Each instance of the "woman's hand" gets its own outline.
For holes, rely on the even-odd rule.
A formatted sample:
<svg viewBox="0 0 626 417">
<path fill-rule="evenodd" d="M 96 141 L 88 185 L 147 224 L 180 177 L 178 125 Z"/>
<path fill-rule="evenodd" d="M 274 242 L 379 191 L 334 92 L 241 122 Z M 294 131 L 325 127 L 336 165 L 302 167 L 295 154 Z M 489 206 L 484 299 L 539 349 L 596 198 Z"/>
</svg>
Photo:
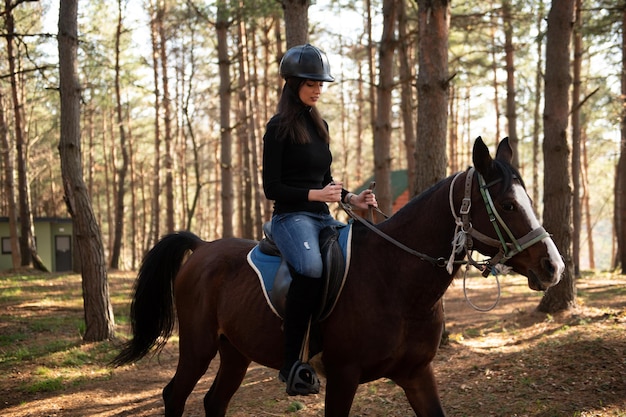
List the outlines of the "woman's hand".
<svg viewBox="0 0 626 417">
<path fill-rule="evenodd" d="M 343 188 L 343 183 L 339 182 L 331 182 L 322 189 L 313 189 L 309 190 L 308 197 L 309 201 L 336 202 L 340 202 Z"/>
<path fill-rule="evenodd" d="M 348 194 L 346 199 L 349 204 L 356 207 L 363 209 L 367 209 L 371 206 L 378 207 L 377 201 L 375 195 L 371 189 L 366 189 L 357 195 L 352 193 Z"/>
</svg>

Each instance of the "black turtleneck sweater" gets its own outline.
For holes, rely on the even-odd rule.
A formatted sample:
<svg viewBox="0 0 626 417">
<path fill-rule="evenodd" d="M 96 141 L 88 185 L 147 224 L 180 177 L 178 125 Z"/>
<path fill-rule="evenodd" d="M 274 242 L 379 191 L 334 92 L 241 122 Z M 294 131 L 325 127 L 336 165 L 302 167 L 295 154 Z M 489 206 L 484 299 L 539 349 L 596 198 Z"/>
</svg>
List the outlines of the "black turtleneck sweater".
<svg viewBox="0 0 626 417">
<path fill-rule="evenodd" d="M 263 140 L 264 144 L 263 155 L 263 185 L 266 198 L 274 201 L 274 213 L 278 214 L 298 211 L 307 211 L 315 213 L 329 213 L 329 209 L 326 203 L 308 200 L 308 193 L 310 189 L 322 189 L 332 181 L 330 168 L 332 161 L 332 156 L 328 144 L 318 135 L 309 112 L 305 112 L 306 124 L 311 142 L 304 144 L 296 144 L 289 138 L 281 139 L 277 137 L 279 122 L 279 116 L 275 116 L 268 122 Z M 347 192 L 343 191 L 342 196 Z"/>
</svg>

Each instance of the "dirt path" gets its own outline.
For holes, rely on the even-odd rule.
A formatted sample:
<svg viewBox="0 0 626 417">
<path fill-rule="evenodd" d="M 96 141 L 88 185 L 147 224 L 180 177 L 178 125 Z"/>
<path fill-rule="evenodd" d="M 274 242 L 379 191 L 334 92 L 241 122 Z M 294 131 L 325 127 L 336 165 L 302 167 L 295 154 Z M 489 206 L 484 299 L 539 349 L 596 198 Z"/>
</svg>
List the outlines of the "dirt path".
<svg viewBox="0 0 626 417">
<path fill-rule="evenodd" d="M 505 277 L 500 305 L 493 311 L 486 313 L 474 311 L 464 300 L 461 281 L 455 282 L 446 295 L 447 328 L 450 333 L 450 343 L 440 350 L 434 363 L 443 403 L 449 416 L 537 416 L 626 416 L 626 290 L 626 281 L 613 279 L 578 284 L 579 291 L 585 295 L 584 307 L 577 312 L 554 317 L 534 313 L 541 295 L 527 290 L 523 278 Z M 16 417 L 141 416 L 162 416 L 161 390 L 175 371 L 177 357 L 176 346 L 168 345 L 160 357 L 131 366 L 113 370 L 108 376 L 97 376 L 60 392 L 28 394 L 12 391 L 1 393 L 0 415 Z M 276 380 L 276 371 L 252 364 L 242 386 L 233 399 L 228 417 L 268 416 L 323 416 L 323 389 L 319 395 L 296 399 L 286 396 L 283 385 Z M 413 416 L 412 412 L 401 390 L 390 381 L 384 379 L 359 387 L 351 416 Z M 188 401 L 185 416 L 203 416 L 202 397 L 209 388 L 218 365 L 216 358 Z M 476 281 L 470 291 L 473 302 L 487 307 L 496 298 L 492 281 Z"/>
</svg>

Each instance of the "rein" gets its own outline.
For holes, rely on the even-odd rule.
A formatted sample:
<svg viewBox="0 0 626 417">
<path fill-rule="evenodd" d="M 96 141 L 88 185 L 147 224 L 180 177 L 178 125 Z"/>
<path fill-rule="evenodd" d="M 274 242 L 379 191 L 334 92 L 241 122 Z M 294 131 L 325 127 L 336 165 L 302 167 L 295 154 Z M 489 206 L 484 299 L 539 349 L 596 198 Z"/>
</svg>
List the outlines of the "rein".
<svg viewBox="0 0 626 417">
<path fill-rule="evenodd" d="M 493 305 L 488 308 L 479 308 L 470 301 L 466 291 L 467 268 L 464 275 L 464 294 L 466 299 L 473 308 L 479 311 L 490 311 L 498 304 L 501 292 L 498 274 L 509 271 L 510 267 L 504 265 L 509 259 L 550 235 L 540 226 L 517 240 L 497 211 L 488 188 L 502 180 L 500 179 L 487 184 L 483 176 L 472 167 L 467 170 L 463 197 L 458 217 L 455 211 L 453 197 L 454 186 L 457 179 L 463 172 L 457 173 L 450 184 L 449 197 L 450 208 L 456 224 L 455 233 L 452 243 L 452 251 L 449 258 L 440 257 L 436 258 L 412 249 L 381 231 L 368 221 L 354 212 L 349 204 L 340 202 L 341 207 L 350 217 L 359 222 L 378 235 L 406 252 L 439 267 L 446 267 L 448 273 L 452 274 L 454 264 L 471 265 L 482 271 L 482 275 L 486 277 L 490 274 L 494 275 L 496 279 L 498 290 L 497 298 Z M 470 219 L 472 183 L 475 175 L 478 180 L 479 188 L 490 220 L 499 239 L 494 239 L 474 229 Z M 498 249 L 498 254 L 483 262 L 479 262 L 473 259 L 473 238 L 487 245 Z M 467 260 L 455 260 L 455 255 L 460 253 L 465 249 L 467 256 Z M 506 242 L 505 235 L 509 238 L 511 242 Z M 381 211 L 377 211 L 387 218 Z"/>
<path fill-rule="evenodd" d="M 442 257 L 436 258 L 430 256 L 412 249 L 381 231 L 368 221 L 354 212 L 349 204 L 340 202 L 340 204 L 343 209 L 350 217 L 359 222 L 378 235 L 406 252 L 415 256 L 436 266 L 443 267 L 446 265 L 446 259 Z M 381 210 L 375 209 L 385 217 L 388 218 Z"/>
</svg>

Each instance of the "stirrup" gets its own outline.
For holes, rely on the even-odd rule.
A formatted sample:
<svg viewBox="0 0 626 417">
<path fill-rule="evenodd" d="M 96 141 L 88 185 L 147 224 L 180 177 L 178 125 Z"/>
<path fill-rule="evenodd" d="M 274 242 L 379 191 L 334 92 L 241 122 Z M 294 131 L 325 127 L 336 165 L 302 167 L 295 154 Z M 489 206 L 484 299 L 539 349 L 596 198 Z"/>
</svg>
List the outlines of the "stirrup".
<svg viewBox="0 0 626 417">
<path fill-rule="evenodd" d="M 286 383 L 286 393 L 291 396 L 299 395 L 306 396 L 310 394 L 315 394 L 319 393 L 320 387 L 320 382 L 313 368 L 309 364 L 296 361 L 293 365 L 289 373 L 288 379 L 286 381 L 283 374 L 279 372 L 279 380 Z"/>
</svg>

